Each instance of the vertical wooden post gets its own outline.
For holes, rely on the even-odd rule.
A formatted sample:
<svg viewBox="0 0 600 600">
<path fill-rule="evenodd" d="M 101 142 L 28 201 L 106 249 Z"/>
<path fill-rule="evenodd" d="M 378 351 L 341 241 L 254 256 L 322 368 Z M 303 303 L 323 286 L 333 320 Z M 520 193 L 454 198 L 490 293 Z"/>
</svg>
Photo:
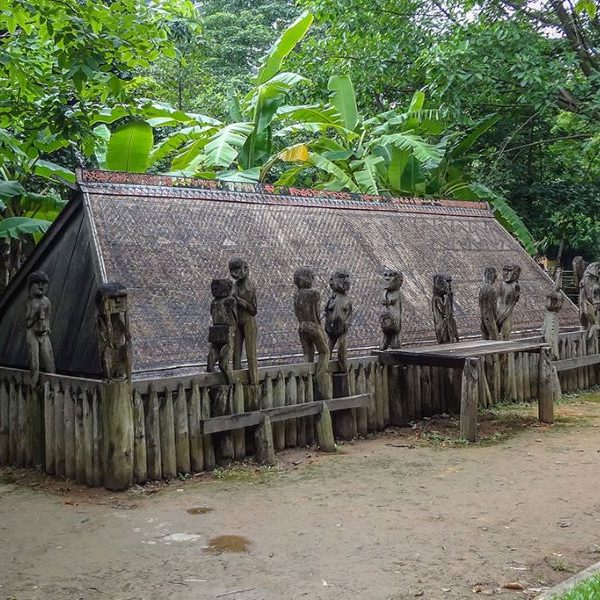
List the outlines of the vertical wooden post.
<svg viewBox="0 0 600 600">
<path fill-rule="evenodd" d="M 296 379 L 293 373 L 291 371 L 288 375 L 286 382 L 286 405 L 293 405 L 297 404 L 297 386 Z M 296 419 L 287 419 L 285 422 L 285 443 L 286 447 L 297 447 L 297 436 Z"/>
<path fill-rule="evenodd" d="M 18 412 L 18 426 L 17 449 L 17 466 L 22 467 L 27 466 L 27 454 L 29 437 L 28 433 L 29 417 L 29 413 L 27 399 L 27 386 L 19 381 L 16 387 L 17 392 Z"/>
<path fill-rule="evenodd" d="M 312 445 L 315 440 L 315 424 L 313 415 L 306 418 L 306 441 L 307 445 Z M 305 402 L 314 402 L 314 384 L 312 375 L 313 374 L 309 373 L 305 378 Z"/>
<path fill-rule="evenodd" d="M 539 368 L 538 410 L 540 422 L 552 424 L 554 420 L 553 383 L 553 369 L 551 359 L 551 352 L 549 348 L 542 348 L 540 353 Z"/>
<path fill-rule="evenodd" d="M 93 486 L 98 487 L 103 484 L 103 443 L 102 420 L 102 414 L 100 392 L 98 387 L 94 386 L 91 392 L 92 412 L 92 428 L 93 450 Z M 57 396 L 55 391 L 55 414 L 58 409 L 57 404 Z M 58 442 L 57 444 L 57 456 L 58 454 Z"/>
<path fill-rule="evenodd" d="M 44 399 L 44 421 L 45 459 L 45 470 L 47 474 L 55 475 L 55 427 L 54 404 L 54 394 L 50 383 L 46 382 L 43 389 Z M 2 390 L 4 387 L 3 383 L 0 383 L 0 412 L 2 409 Z M 0 456 L 2 443 L 0 439 Z M 0 436 L 2 435 L 0 428 Z"/>
<path fill-rule="evenodd" d="M 262 424 L 256 428 L 255 433 L 255 440 L 254 440 L 256 460 L 261 464 L 272 465 L 276 464 L 273 441 L 271 422 L 269 416 L 265 414 Z"/>
<path fill-rule="evenodd" d="M 102 381 L 103 451 L 104 484 L 107 489 L 115 491 L 128 489 L 133 483 L 134 429 L 134 418 L 131 381 Z"/>
<path fill-rule="evenodd" d="M 75 414 L 75 480 L 79 483 L 85 483 L 85 466 L 86 462 L 85 449 L 84 426 L 83 392 L 80 387 L 74 390 Z"/>
<path fill-rule="evenodd" d="M 147 459 L 147 477 L 151 480 L 158 480 L 162 479 L 162 464 L 161 445 L 159 400 L 157 392 L 153 385 L 150 385 L 148 390 L 147 405 L 145 412 L 146 455 Z"/>
<path fill-rule="evenodd" d="M 387 427 L 390 422 L 389 390 L 389 367 L 385 365 L 382 365 L 382 392 L 383 414 L 383 428 Z"/>
<path fill-rule="evenodd" d="M 93 428 L 93 407 L 92 390 L 84 388 L 82 401 L 83 403 L 83 428 L 85 452 L 85 481 L 88 486 L 94 486 L 94 451 Z"/>
<path fill-rule="evenodd" d="M 70 479 L 75 479 L 76 464 L 75 455 L 75 414 L 74 391 L 68 383 L 65 383 L 63 388 L 64 390 L 64 437 L 65 459 L 65 476 Z"/>
<path fill-rule="evenodd" d="M 316 420 L 316 425 L 318 444 L 321 451 L 326 452 L 335 452 L 335 445 L 331 415 L 326 402 L 323 402 L 321 411 Z"/>
<path fill-rule="evenodd" d="M 216 466 L 216 460 L 213 437 L 211 434 L 203 434 L 203 443 L 204 465 L 204 469 L 207 471 L 213 470 Z M 209 389 L 204 386 L 201 390 L 201 416 L 202 420 L 206 420 L 210 418 L 212 413 L 211 408 L 211 403 Z"/>
<path fill-rule="evenodd" d="M 279 371 L 275 380 L 273 391 L 273 407 L 280 407 L 285 405 L 285 388 L 286 388 L 284 376 L 282 371 Z M 274 446 L 276 451 L 282 451 L 285 447 L 285 422 L 279 422 L 274 424 L 273 425 Z"/>
<path fill-rule="evenodd" d="M 479 377 L 479 360 L 475 358 L 467 358 L 464 365 L 462 377 L 461 400 L 460 426 L 461 438 L 462 438 L 474 443 L 477 439 L 477 416 Z"/>
<path fill-rule="evenodd" d="M 334 432 L 337 437 L 345 440 L 352 439 L 352 415 L 350 409 L 336 411 L 332 418 L 334 428 Z M 349 387 L 348 373 L 334 373 L 332 377 L 333 387 L 333 397 L 338 398 L 350 396 Z"/>
<path fill-rule="evenodd" d="M 9 383 L 9 460 L 10 464 L 16 464 L 17 460 L 18 420 L 18 397 L 15 379 L 11 377 Z"/>
<path fill-rule="evenodd" d="M 368 431 L 368 407 L 361 407 L 357 409 L 357 423 L 358 433 L 361 435 L 367 435 Z M 365 368 L 361 361 L 358 368 L 356 388 L 358 394 L 362 394 L 367 393 L 367 385 Z"/>
<path fill-rule="evenodd" d="M 160 400 L 159 412 L 160 418 L 160 441 L 161 451 L 162 473 L 163 478 L 169 479 L 174 478 L 177 474 L 177 468 L 175 444 L 175 432 L 173 402 L 171 390 L 165 389 L 163 396 Z"/>
<path fill-rule="evenodd" d="M 199 385 L 197 380 L 193 380 L 191 395 L 189 399 L 188 410 L 188 419 L 190 450 L 190 464 L 192 472 L 198 473 L 204 471 L 204 451 L 201 426 L 201 394 Z"/>
<path fill-rule="evenodd" d="M 57 381 L 53 383 L 54 403 L 54 428 L 55 450 L 55 473 L 57 477 L 64 477 L 66 473 L 65 442 L 65 427 L 64 400 L 65 396 L 62 382 Z"/>
<path fill-rule="evenodd" d="M 370 363 L 365 369 L 367 391 L 371 394 L 369 403 L 367 406 L 367 423 L 369 431 L 374 431 L 376 428 L 376 369 L 374 363 Z"/>
<path fill-rule="evenodd" d="M 297 446 L 301 448 L 306 446 L 306 418 L 296 418 L 297 438 Z M 297 404 L 305 404 L 305 381 L 301 374 L 296 377 L 297 391 Z"/>
<path fill-rule="evenodd" d="M 134 482 L 141 484 L 147 482 L 147 449 L 145 427 L 144 407 L 140 392 L 135 389 L 133 400 L 134 422 Z"/>
<path fill-rule="evenodd" d="M 179 384 L 174 406 L 175 436 L 176 468 L 178 473 L 187 474 L 191 471 L 190 460 L 190 447 L 189 440 L 188 417 L 186 393 L 183 384 Z"/>
<path fill-rule="evenodd" d="M 414 413 L 414 418 L 419 420 L 422 416 L 422 405 L 421 382 L 421 367 L 416 365 L 412 367 L 412 385 Z"/>
<path fill-rule="evenodd" d="M 28 428 L 28 442 L 27 461 L 30 466 L 43 466 L 45 463 L 45 419 L 44 415 L 45 401 L 44 388 L 39 386 L 35 387 L 29 386 L 29 389 L 25 388 L 29 399 L 28 407 L 29 411 Z"/>
<path fill-rule="evenodd" d="M 400 425 L 404 424 L 402 410 L 401 378 L 402 374 L 402 367 L 398 366 L 388 366 L 389 397 L 390 421 L 392 425 Z M 359 391 L 357 386 L 357 393 L 365 393 Z"/>
<path fill-rule="evenodd" d="M 235 460 L 243 460 L 246 454 L 245 429 L 241 428 L 233 431 L 232 435 L 233 439 L 234 453 Z M 245 411 L 244 398 L 244 387 L 241 382 L 236 382 L 233 388 L 233 408 L 232 412 L 239 415 Z M 255 386 L 247 386 L 250 388 Z"/>
</svg>

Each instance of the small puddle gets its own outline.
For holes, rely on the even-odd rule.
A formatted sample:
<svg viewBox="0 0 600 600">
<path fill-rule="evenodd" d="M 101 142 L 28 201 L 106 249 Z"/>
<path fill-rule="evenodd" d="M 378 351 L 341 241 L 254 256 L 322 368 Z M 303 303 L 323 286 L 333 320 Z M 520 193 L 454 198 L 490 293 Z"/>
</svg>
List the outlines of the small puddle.
<svg viewBox="0 0 600 600">
<path fill-rule="evenodd" d="M 222 535 L 210 539 L 207 546 L 203 548 L 204 552 L 212 554 L 218 554 L 224 552 L 240 553 L 247 552 L 248 545 L 250 544 L 250 540 L 242 536 L 232 535 Z"/>
<path fill-rule="evenodd" d="M 186 510 L 187 513 L 191 515 L 195 515 L 204 514 L 211 512 L 215 509 L 209 506 L 200 506 L 198 507 L 193 507 Z"/>
</svg>

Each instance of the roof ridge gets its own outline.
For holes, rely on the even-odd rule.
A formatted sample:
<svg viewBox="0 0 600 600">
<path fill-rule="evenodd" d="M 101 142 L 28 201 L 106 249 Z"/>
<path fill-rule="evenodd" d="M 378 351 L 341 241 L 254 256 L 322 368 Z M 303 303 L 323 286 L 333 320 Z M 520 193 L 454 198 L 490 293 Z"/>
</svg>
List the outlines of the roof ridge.
<svg viewBox="0 0 600 600">
<path fill-rule="evenodd" d="M 312 188 L 301 188 L 255 183 L 231 182 L 180 176 L 132 173 L 102 170 L 85 170 L 77 169 L 77 183 L 81 186 L 88 184 L 102 184 L 143 185 L 157 187 L 172 187 L 226 192 L 260 194 L 279 196 L 288 196 L 293 198 L 339 200 L 358 202 L 386 204 L 398 206 L 436 206 L 452 208 L 463 208 L 489 210 L 488 202 L 445 199 L 439 198 L 425 198 L 402 196 L 361 194 L 361 193 L 320 190 Z"/>
</svg>

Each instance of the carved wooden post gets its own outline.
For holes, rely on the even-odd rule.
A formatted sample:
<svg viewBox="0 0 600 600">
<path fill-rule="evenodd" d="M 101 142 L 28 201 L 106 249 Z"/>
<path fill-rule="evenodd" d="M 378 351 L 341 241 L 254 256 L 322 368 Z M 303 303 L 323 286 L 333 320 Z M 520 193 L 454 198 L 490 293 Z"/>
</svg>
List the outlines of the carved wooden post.
<svg viewBox="0 0 600 600">
<path fill-rule="evenodd" d="M 257 462 L 263 464 L 272 465 L 276 464 L 274 449 L 271 421 L 268 415 L 264 415 L 262 424 L 256 428 L 254 436 L 255 452 Z"/>
<path fill-rule="evenodd" d="M 108 283 L 100 286 L 96 295 L 96 301 L 98 312 L 98 328 L 103 377 L 101 389 L 102 401 L 102 416 L 104 484 L 108 490 L 125 490 L 133 485 L 134 467 L 134 414 L 131 379 L 131 349 L 129 327 L 127 312 L 127 296 L 126 289 L 118 283 Z"/>
<path fill-rule="evenodd" d="M 329 409 L 325 401 L 323 403 L 321 412 L 317 417 L 316 424 L 318 443 L 320 450 L 324 452 L 335 452 L 335 444 L 331 416 Z"/>
<path fill-rule="evenodd" d="M 540 353 L 539 370 L 538 406 L 539 420 L 542 422 L 552 424 L 554 421 L 554 395 L 553 390 L 554 386 L 553 367 L 551 361 L 551 350 L 547 348 L 542 348 Z"/>
<path fill-rule="evenodd" d="M 477 416 L 479 376 L 479 360 L 475 358 L 467 358 L 463 367 L 461 395 L 460 429 L 462 438 L 474 443 L 477 439 Z"/>
</svg>

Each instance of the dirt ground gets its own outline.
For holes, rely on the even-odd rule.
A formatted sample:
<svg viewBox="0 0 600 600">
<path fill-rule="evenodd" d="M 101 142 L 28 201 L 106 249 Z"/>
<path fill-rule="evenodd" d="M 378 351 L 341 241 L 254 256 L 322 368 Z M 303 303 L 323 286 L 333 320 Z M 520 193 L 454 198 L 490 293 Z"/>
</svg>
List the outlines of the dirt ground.
<svg viewBox="0 0 600 600">
<path fill-rule="evenodd" d="M 460 599 L 502 595 L 507 598 L 532 598 L 541 590 L 600 559 L 600 394 L 572 399 L 557 407 L 557 425 L 538 426 L 529 408 L 504 407 L 482 419 L 483 443 L 467 446 L 457 441 L 457 422 L 447 419 L 431 420 L 342 446 L 339 454 L 324 456 L 307 449 L 281 452 L 279 468 L 236 467 L 166 485 L 151 484 L 120 495 L 94 490 L 24 471 L 0 470 L 0 599 L 172 599 L 282 600 L 295 599 L 351 600 Z M 506 589 L 508 583 L 523 591 Z"/>
</svg>

